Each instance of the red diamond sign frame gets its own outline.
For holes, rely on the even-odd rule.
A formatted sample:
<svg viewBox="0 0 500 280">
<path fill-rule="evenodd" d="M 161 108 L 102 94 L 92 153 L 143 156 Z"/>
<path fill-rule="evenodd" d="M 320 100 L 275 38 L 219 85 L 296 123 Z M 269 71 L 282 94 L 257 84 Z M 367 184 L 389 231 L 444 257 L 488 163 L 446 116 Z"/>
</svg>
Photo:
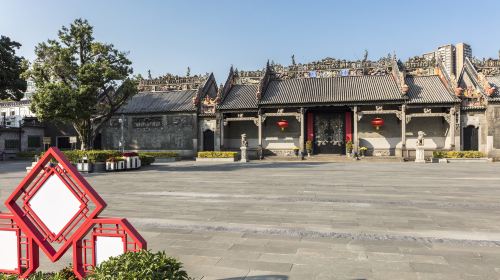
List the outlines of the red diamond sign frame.
<svg viewBox="0 0 500 280">
<path fill-rule="evenodd" d="M 80 279 L 84 278 L 87 274 L 91 273 L 93 268 L 101 262 L 106 260 L 110 257 L 119 255 L 126 252 L 136 252 L 147 249 L 147 243 L 132 225 L 124 218 L 114 218 L 105 217 L 93 219 L 90 227 L 81 229 L 78 234 L 78 238 L 74 239 L 73 244 L 73 270 L 75 274 Z"/>
<path fill-rule="evenodd" d="M 106 206 L 105 202 L 80 174 L 76 169 L 57 148 L 51 147 L 43 156 L 5 202 L 6 206 L 13 215 L 15 221 L 23 231 L 39 245 L 52 262 L 57 261 L 67 250 L 77 236 L 78 232 L 89 228 L 93 219 L 101 213 Z"/>
<path fill-rule="evenodd" d="M 19 275 L 20 278 L 26 278 L 38 268 L 39 264 L 39 249 L 37 244 L 20 229 L 14 220 L 14 216 L 12 214 L 0 213 L 0 257 L 2 265 L 6 265 L 10 267 L 0 267 L 0 273 L 12 274 Z"/>
</svg>

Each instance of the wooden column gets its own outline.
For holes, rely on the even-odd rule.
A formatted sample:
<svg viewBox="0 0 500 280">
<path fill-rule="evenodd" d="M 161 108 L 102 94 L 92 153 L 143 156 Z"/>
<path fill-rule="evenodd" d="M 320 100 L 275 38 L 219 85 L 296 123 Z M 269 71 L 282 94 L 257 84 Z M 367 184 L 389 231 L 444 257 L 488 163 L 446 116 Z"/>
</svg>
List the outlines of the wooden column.
<svg viewBox="0 0 500 280">
<path fill-rule="evenodd" d="M 401 147 L 401 156 L 404 157 L 406 149 L 406 105 L 402 105 L 401 110 L 401 140 L 402 142 Z"/>
<path fill-rule="evenodd" d="M 305 148 L 305 139 L 304 135 L 305 127 L 305 110 L 306 109 L 302 108 L 300 110 L 300 137 L 299 139 L 300 151 L 303 152 Z"/>
<path fill-rule="evenodd" d="M 358 107 L 354 105 L 353 110 L 353 148 L 356 153 L 359 153 L 359 147 L 358 128 L 358 119 L 359 121 L 358 114 Z"/>
</svg>

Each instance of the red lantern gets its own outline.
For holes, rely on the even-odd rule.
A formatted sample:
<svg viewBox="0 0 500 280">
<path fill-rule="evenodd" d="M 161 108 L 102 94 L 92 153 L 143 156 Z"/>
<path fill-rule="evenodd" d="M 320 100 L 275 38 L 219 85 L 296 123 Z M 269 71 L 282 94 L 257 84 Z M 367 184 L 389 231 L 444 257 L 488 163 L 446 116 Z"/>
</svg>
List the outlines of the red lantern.
<svg viewBox="0 0 500 280">
<path fill-rule="evenodd" d="M 281 129 L 283 132 L 289 125 L 289 124 L 287 120 L 283 120 L 283 119 L 279 121 L 278 120 L 277 124 Z"/>
<path fill-rule="evenodd" d="M 382 118 L 376 117 L 378 118 L 374 118 L 371 122 L 372 126 L 376 128 L 376 130 L 379 130 L 380 127 L 384 125 L 384 120 Z"/>
</svg>

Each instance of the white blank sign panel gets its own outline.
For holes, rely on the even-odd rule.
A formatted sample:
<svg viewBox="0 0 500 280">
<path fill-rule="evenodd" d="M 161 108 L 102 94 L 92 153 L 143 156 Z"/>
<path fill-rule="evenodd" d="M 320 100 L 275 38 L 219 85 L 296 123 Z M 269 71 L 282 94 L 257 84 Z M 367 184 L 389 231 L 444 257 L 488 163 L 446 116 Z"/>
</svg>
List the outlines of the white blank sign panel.
<svg viewBox="0 0 500 280">
<path fill-rule="evenodd" d="M 35 213 L 55 236 L 56 236 L 78 212 L 82 204 L 57 175 L 52 174 L 29 201 L 30 206 Z"/>
<path fill-rule="evenodd" d="M 0 270 L 6 270 L 13 271 L 18 269 L 18 262 L 19 258 L 18 251 L 18 242 L 17 235 L 15 231 L 0 231 Z"/>
<path fill-rule="evenodd" d="M 120 255 L 124 253 L 124 245 L 122 237 L 117 237 L 97 236 L 96 239 L 95 249 L 96 255 L 96 266 L 107 260 L 111 257 L 115 257 Z"/>
</svg>

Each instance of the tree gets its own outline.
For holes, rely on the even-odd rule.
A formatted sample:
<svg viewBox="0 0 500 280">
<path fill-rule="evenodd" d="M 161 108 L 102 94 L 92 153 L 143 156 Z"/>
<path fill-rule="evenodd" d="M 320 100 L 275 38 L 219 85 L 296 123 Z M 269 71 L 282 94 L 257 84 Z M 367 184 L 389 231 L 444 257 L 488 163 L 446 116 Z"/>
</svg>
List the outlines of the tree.
<svg viewBox="0 0 500 280">
<path fill-rule="evenodd" d="M 23 96 L 27 86 L 26 81 L 19 77 L 26 69 L 26 64 L 23 58 L 15 55 L 17 49 L 21 48 L 21 44 L 12 40 L 8 37 L 2 35 L 0 38 L 0 100 L 5 99 L 20 100 Z"/>
<path fill-rule="evenodd" d="M 40 43 L 35 49 L 36 58 L 27 74 L 34 78 L 37 89 L 33 97 L 31 108 L 40 120 L 45 121 L 57 120 L 72 124 L 78 134 L 82 150 L 91 149 L 96 136 L 102 127 L 121 106 L 132 96 L 137 93 L 137 82 L 132 76 L 131 62 L 127 57 L 127 53 L 119 51 L 111 44 L 96 42 L 93 37 L 93 28 L 87 20 L 77 19 L 68 27 L 62 27 L 58 34 L 58 40 L 50 40 Z"/>
</svg>

